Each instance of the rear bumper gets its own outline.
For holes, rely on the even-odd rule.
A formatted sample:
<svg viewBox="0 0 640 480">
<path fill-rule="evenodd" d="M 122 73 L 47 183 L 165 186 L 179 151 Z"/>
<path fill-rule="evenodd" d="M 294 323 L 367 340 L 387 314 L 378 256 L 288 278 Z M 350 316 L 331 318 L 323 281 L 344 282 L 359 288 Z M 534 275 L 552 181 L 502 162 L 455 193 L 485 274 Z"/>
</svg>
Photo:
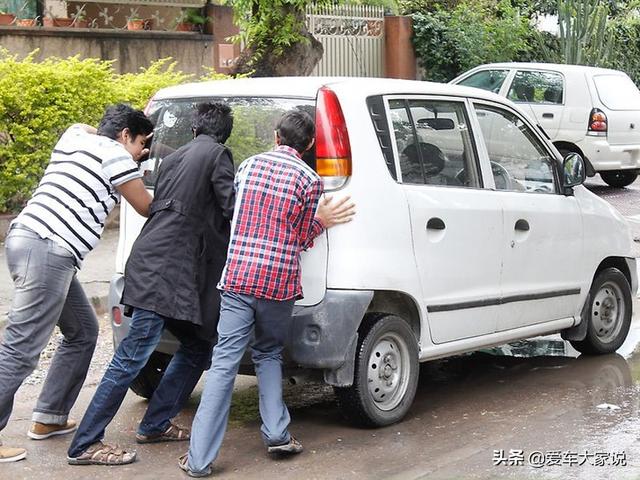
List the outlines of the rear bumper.
<svg viewBox="0 0 640 480">
<path fill-rule="evenodd" d="M 285 354 L 287 364 L 300 367 L 328 371 L 352 367 L 357 339 L 359 325 L 373 297 L 372 291 L 328 290 L 321 302 L 313 306 L 295 306 Z M 110 282 L 109 301 L 109 311 L 113 312 L 113 307 L 122 307 L 120 301 L 124 284 L 124 277 L 117 273 Z M 114 324 L 112 312 L 110 315 L 115 349 L 128 333 L 131 319 L 123 314 L 121 325 Z M 178 347 L 178 341 L 166 330 L 156 350 L 168 354 L 174 354 Z"/>
<path fill-rule="evenodd" d="M 618 145 L 610 145 L 606 137 L 586 137 L 584 142 L 579 144 L 585 156 L 591 163 L 596 171 L 619 170 L 640 170 L 640 144 Z"/>
</svg>

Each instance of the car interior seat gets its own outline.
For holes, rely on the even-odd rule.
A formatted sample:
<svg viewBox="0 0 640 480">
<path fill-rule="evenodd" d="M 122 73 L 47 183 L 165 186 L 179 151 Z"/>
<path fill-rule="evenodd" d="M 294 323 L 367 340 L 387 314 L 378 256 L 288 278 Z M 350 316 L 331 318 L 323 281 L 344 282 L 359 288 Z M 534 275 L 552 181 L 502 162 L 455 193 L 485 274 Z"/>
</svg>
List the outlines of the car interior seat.
<svg viewBox="0 0 640 480">
<path fill-rule="evenodd" d="M 562 90 L 555 86 L 549 86 L 544 92 L 544 98 L 545 102 L 553 103 L 558 104 L 562 103 Z"/>
<path fill-rule="evenodd" d="M 413 142 L 405 148 L 403 152 L 407 159 L 409 167 L 406 172 L 403 171 L 403 180 L 409 183 L 443 183 L 440 181 L 431 181 L 429 180 L 441 173 L 445 165 L 446 158 L 442 150 L 435 145 L 429 143 L 421 142 L 418 144 L 420 151 Z M 421 166 L 421 159 L 424 170 L 424 178 Z"/>
</svg>

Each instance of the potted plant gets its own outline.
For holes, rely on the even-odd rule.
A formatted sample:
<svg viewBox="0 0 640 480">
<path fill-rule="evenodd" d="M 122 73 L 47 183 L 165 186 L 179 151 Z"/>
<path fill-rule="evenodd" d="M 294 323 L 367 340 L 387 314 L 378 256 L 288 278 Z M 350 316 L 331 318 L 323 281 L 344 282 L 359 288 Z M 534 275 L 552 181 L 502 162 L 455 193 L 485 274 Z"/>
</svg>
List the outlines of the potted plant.
<svg viewBox="0 0 640 480">
<path fill-rule="evenodd" d="M 76 28 L 89 28 L 89 23 L 86 17 L 85 5 L 78 7 L 76 7 L 76 12 L 71 15 L 73 22 L 72 26 Z"/>
<path fill-rule="evenodd" d="M 139 14 L 137 9 L 130 9 L 130 15 L 127 16 L 127 22 L 126 26 L 127 30 L 144 30 L 145 26 L 145 21 Z"/>
<path fill-rule="evenodd" d="M 71 27 L 73 23 L 73 19 L 66 17 L 45 17 L 43 20 L 43 27 Z"/>
<path fill-rule="evenodd" d="M 14 23 L 16 18 L 15 14 L 4 12 L 6 11 L 0 10 L 0 25 L 10 25 Z"/>
<path fill-rule="evenodd" d="M 202 31 L 204 25 L 208 22 L 208 18 L 203 15 L 201 9 L 197 8 L 185 8 L 182 12 L 177 21 L 176 27 L 176 31 L 190 32 L 195 31 Z"/>
<path fill-rule="evenodd" d="M 36 19 L 34 18 L 25 18 L 21 19 L 16 19 L 16 25 L 20 27 L 32 27 L 36 26 Z"/>
</svg>

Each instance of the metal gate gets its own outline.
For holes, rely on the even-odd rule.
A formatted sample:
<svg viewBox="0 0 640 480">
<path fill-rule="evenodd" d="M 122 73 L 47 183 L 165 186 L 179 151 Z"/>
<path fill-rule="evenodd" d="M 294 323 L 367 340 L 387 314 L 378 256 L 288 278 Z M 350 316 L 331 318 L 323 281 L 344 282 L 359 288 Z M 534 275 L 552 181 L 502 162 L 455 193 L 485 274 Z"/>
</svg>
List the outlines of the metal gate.
<svg viewBox="0 0 640 480">
<path fill-rule="evenodd" d="M 307 18 L 308 28 L 315 38 L 321 42 L 324 48 L 324 56 L 311 74 L 321 76 L 383 77 L 384 73 L 384 9 L 379 7 L 360 5 L 338 5 L 325 7 L 310 6 L 307 10 Z"/>
</svg>

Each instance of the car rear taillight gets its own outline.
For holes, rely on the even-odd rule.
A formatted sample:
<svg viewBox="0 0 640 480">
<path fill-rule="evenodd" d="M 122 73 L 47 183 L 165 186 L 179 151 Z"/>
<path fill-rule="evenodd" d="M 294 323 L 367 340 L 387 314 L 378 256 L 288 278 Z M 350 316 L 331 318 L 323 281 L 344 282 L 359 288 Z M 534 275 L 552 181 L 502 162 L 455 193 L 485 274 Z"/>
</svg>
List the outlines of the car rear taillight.
<svg viewBox="0 0 640 480">
<path fill-rule="evenodd" d="M 121 309 L 116 306 L 112 308 L 112 321 L 114 325 L 118 326 L 122 324 L 122 316 Z"/>
<path fill-rule="evenodd" d="M 322 87 L 318 93 L 316 105 L 316 171 L 323 178 L 325 190 L 334 190 L 343 186 L 351 175 L 352 171 L 351 153 L 348 133 L 343 113 L 335 92 L 326 87 Z"/>
<path fill-rule="evenodd" d="M 606 114 L 602 111 L 596 108 L 593 108 L 590 114 L 587 134 L 595 136 L 605 136 L 607 133 L 608 126 Z"/>
</svg>

